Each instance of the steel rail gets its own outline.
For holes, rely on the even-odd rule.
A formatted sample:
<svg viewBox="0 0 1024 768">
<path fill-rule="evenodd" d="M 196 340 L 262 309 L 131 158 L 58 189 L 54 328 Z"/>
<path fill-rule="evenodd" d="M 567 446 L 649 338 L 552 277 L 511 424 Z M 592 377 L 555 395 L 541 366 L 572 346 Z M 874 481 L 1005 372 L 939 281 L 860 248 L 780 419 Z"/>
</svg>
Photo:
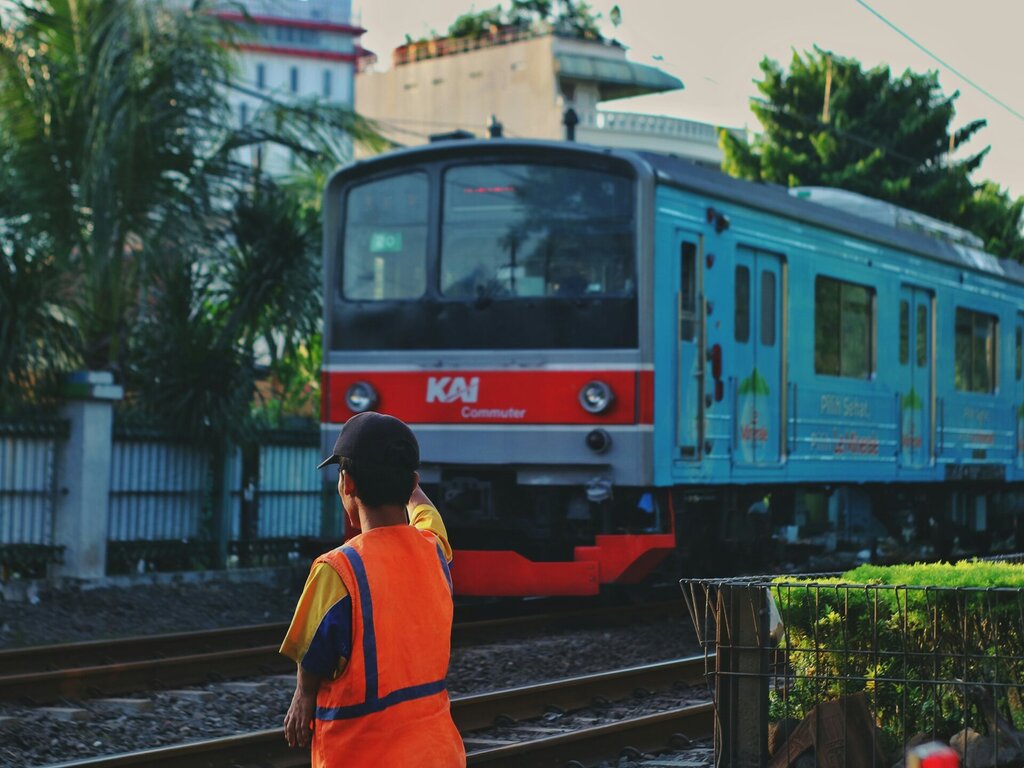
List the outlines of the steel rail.
<svg viewBox="0 0 1024 768">
<path fill-rule="evenodd" d="M 263 646 L 280 641 L 289 626 L 284 623 L 277 622 L 190 632 L 184 632 L 126 637 L 61 644 L 46 645 L 0 650 L 0 676 L 74 668 L 97 666 L 180 656 L 183 649 L 188 649 L 191 654 Z"/>
<path fill-rule="evenodd" d="M 0 700 L 20 699 L 42 704 L 65 698 L 86 698 L 205 683 L 213 679 L 229 679 L 261 673 L 284 673 L 293 671 L 294 664 L 278 654 L 278 644 L 288 625 L 265 624 L 246 627 L 100 641 L 0 651 Z M 673 610 L 683 613 L 682 600 L 612 608 L 593 608 L 582 611 L 460 623 L 453 625 L 452 646 L 473 645 L 538 632 L 573 628 L 589 622 L 626 621 L 666 615 Z"/>
<path fill-rule="evenodd" d="M 277 653 L 278 647 L 274 645 L 124 663 L 0 676 L 0 700 L 28 700 L 38 704 L 54 702 L 60 699 L 83 699 L 209 682 L 213 679 L 228 679 L 255 675 L 294 672 L 295 664 Z"/>
<path fill-rule="evenodd" d="M 206 630 L 126 637 L 61 644 L 42 645 L 0 650 L 0 675 L 50 670 L 60 668 L 96 666 L 109 663 L 120 663 L 181 655 L 184 646 L 194 653 L 267 645 L 280 641 L 288 627 L 288 623 L 274 622 L 261 624 Z M 457 621 L 453 626 L 453 645 L 473 644 L 493 639 L 500 639 L 517 633 L 571 627 L 589 619 L 614 621 L 664 616 L 674 609 L 683 612 L 678 599 L 627 606 L 597 608 L 485 620 Z"/>
<path fill-rule="evenodd" d="M 682 659 L 493 692 L 454 698 L 451 703 L 453 719 L 461 732 L 467 733 L 491 726 L 499 714 L 521 720 L 541 716 L 549 707 L 556 706 L 568 711 L 591 705 L 595 698 L 615 699 L 633 694 L 637 689 L 666 690 L 678 683 L 690 683 L 703 678 L 706 658 L 702 655 Z M 469 755 L 469 765 L 543 765 L 532 761 L 555 759 L 547 756 L 566 749 L 574 750 L 573 754 L 590 754 L 596 749 L 606 756 L 614 756 L 626 746 L 647 749 L 666 744 L 673 733 L 682 732 L 691 737 L 704 737 L 711 729 L 711 704 L 703 704 L 604 726 L 600 726 L 559 736 L 474 752 Z M 116 755 L 90 758 L 57 764 L 49 768 L 129 768 L 134 765 L 156 768 L 223 768 L 252 762 L 282 768 L 306 768 L 309 764 L 308 752 L 288 748 L 280 727 L 251 733 Z M 593 748 L 586 746 L 592 738 L 601 746 Z"/>
<path fill-rule="evenodd" d="M 651 692 L 668 690 L 680 684 L 690 686 L 703 682 L 705 673 L 705 657 L 701 655 L 681 659 L 558 680 L 551 682 L 460 697 L 452 701 L 453 717 L 460 731 L 472 731 L 490 727 L 499 716 L 516 721 L 539 716 L 549 708 L 571 711 L 591 705 L 595 699 L 619 700 L 628 698 L 642 691 Z"/>
<path fill-rule="evenodd" d="M 468 766 L 487 766 L 491 768 L 520 768 L 527 765 L 533 768 L 562 768 L 571 761 L 585 764 L 617 758 L 619 753 L 630 747 L 643 752 L 660 751 L 670 746 L 674 736 L 684 736 L 690 739 L 710 737 L 714 726 L 714 705 L 709 702 L 579 730 L 560 735 L 472 752 L 468 756 Z"/>
</svg>

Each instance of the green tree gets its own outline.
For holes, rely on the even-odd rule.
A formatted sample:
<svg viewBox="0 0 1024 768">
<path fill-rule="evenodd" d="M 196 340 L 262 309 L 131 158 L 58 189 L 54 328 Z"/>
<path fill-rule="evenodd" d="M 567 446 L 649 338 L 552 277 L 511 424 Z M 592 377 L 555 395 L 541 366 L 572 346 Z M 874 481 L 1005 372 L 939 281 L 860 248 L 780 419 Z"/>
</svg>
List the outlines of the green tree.
<svg viewBox="0 0 1024 768">
<path fill-rule="evenodd" d="M 989 250 L 1006 257 L 1021 258 L 1021 206 L 988 182 L 976 188 L 969 176 L 981 165 L 989 147 L 955 161 L 951 155 L 985 126 L 985 120 L 975 120 L 954 131 L 951 127 L 957 95 L 943 96 L 935 71 L 923 74 L 907 71 L 895 78 L 885 65 L 865 71 L 857 61 L 816 49 L 812 52 L 794 53 L 787 73 L 776 61 L 766 58 L 759 64 L 764 78 L 756 84 L 762 96 L 750 105 L 765 131 L 751 143 L 725 130 L 719 136 L 724 155 L 723 169 L 732 175 L 790 186 L 821 185 L 846 189 L 900 205 L 971 230 L 983 238 Z"/>
<path fill-rule="evenodd" d="M 942 96 L 935 73 L 918 74 L 908 71 L 895 79 L 885 65 L 864 71 L 858 61 L 816 50 L 802 55 L 794 52 L 788 73 L 776 61 L 766 58 L 759 64 L 764 78 L 756 84 L 763 97 L 750 105 L 765 131 L 750 144 L 732 133 L 721 133 L 725 171 L 741 177 L 786 185 L 824 185 L 846 189 L 888 201 L 952 222 L 974 191 L 968 175 L 979 166 L 988 148 L 957 162 L 950 159 L 950 149 L 961 146 L 986 124 L 975 120 L 949 136 L 956 95 Z M 826 112 L 826 80 L 830 82 Z"/>
<path fill-rule="evenodd" d="M 154 279 L 147 292 L 147 310 L 133 332 L 131 366 L 125 378 L 139 397 L 133 408 L 142 419 L 169 425 L 188 435 L 241 440 L 248 436 L 258 367 L 290 372 L 309 355 L 308 346 L 319 334 L 321 309 L 319 227 L 316 211 L 268 179 L 257 187 L 240 193 L 219 244 L 199 262 L 181 253 L 168 253 L 153 270 Z M 281 392 L 287 394 L 298 386 L 289 380 Z M 270 406 L 276 420 L 282 411 Z"/>
<path fill-rule="evenodd" d="M 589 4 L 580 0 L 513 0 L 508 10 L 499 5 L 479 11 L 472 10 L 457 17 L 448 30 L 448 36 L 459 38 L 464 37 L 477 38 L 503 27 L 527 28 L 539 23 L 549 25 L 555 32 L 579 38 L 597 40 L 603 39 L 599 27 L 601 15 L 594 12 Z M 613 10 L 616 27 L 621 21 L 621 13 L 616 6 Z M 406 35 L 407 42 L 412 38 Z"/>
<path fill-rule="evenodd" d="M 0 227 L 6 247 L 0 248 L 0 361 L 4 361 L 8 387 L 26 392 L 25 382 L 38 373 L 78 365 L 113 370 L 130 386 L 130 405 L 165 411 L 174 402 L 190 403 L 204 428 L 237 422 L 252 398 L 253 339 L 272 337 L 295 348 L 297 333 L 312 334 L 319 315 L 319 266 L 310 252 L 306 223 L 285 220 L 296 206 L 289 196 L 269 183 L 261 170 L 239 162 L 239 149 L 270 143 L 288 148 L 305 164 L 319 169 L 338 162 L 353 140 L 382 146 L 371 126 L 347 109 L 310 103 L 283 103 L 260 91 L 262 105 L 246 127 L 235 126 L 228 97 L 235 88 L 231 45 L 245 31 L 217 19 L 199 3 L 187 8 L 149 0 L 26 0 L 6 6 L 0 23 Z M 172 375 L 161 367 L 173 364 L 192 368 Z M 182 430 L 195 426 L 190 420 L 174 419 Z M 216 419 L 218 411 L 231 411 L 233 418 Z M 219 407 L 203 400 L 218 397 Z"/>
<path fill-rule="evenodd" d="M 54 0 L 48 3 L 18 3 L 4 21 L 0 54 L 0 136 L 9 170 L 0 194 L 0 205 L 10 226 L 31 237 L 48 239 L 55 259 L 76 278 L 76 289 L 68 307 L 84 340 L 83 359 L 88 367 L 117 369 L 122 362 L 124 337 L 144 274 L 147 251 L 156 242 L 183 234 L 180 224 L 195 220 L 209 203 L 210 124 L 226 123 L 225 104 L 217 85 L 229 76 L 229 60 L 213 19 L 166 11 L 161 5 L 148 3 Z"/>
<path fill-rule="evenodd" d="M 500 6 L 496 6 L 478 12 L 470 11 L 458 16 L 448 29 L 448 36 L 458 38 L 479 38 L 489 33 L 493 29 L 499 28 L 506 23 L 506 18 Z"/>
<path fill-rule="evenodd" d="M 0 227 L 0 356 L 0 416 L 7 415 L 21 407 L 45 404 L 56 398 L 58 374 L 74 367 L 79 361 L 80 340 L 75 326 L 65 307 L 70 297 L 70 285 L 63 271 L 38 243 L 26 242 Z"/>
<path fill-rule="evenodd" d="M 1024 263 L 1024 200 L 1024 196 L 1012 200 L 1008 192 L 992 181 L 984 181 L 975 188 L 972 198 L 966 203 L 958 221 L 964 227 L 984 237 L 989 252 Z"/>
<path fill-rule="evenodd" d="M 553 25 L 556 31 L 576 37 L 592 40 L 603 40 L 599 28 L 601 14 L 595 13 L 590 5 L 582 0 L 559 0 L 559 10 L 552 20 Z M 621 10 L 618 15 L 621 24 Z"/>
</svg>

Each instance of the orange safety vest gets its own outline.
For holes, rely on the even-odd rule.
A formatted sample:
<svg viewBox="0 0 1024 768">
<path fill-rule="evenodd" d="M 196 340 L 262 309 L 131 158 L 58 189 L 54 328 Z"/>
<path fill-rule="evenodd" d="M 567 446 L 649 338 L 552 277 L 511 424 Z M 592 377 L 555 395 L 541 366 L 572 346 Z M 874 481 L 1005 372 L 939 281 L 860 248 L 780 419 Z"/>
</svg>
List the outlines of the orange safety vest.
<svg viewBox="0 0 1024 768">
<path fill-rule="evenodd" d="M 328 563 L 340 576 L 352 599 L 352 652 L 344 671 L 334 680 L 323 680 L 318 692 L 311 755 L 313 768 L 460 768 L 466 765 L 465 747 L 453 721 L 445 682 L 449 661 L 453 609 L 451 577 L 442 550 L 433 534 L 410 526 L 389 526 L 370 530 L 316 560 Z"/>
</svg>

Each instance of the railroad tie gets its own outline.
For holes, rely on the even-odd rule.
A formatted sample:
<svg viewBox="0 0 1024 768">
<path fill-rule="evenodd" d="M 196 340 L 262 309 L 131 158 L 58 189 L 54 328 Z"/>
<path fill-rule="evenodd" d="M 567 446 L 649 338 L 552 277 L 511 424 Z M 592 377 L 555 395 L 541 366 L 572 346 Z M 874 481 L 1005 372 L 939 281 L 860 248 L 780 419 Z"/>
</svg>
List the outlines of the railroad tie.
<svg viewBox="0 0 1024 768">
<path fill-rule="evenodd" d="M 152 700 L 148 699 L 120 698 L 105 698 L 101 699 L 93 699 L 90 703 L 103 709 L 116 711 L 125 714 L 134 714 L 153 711 L 154 706 Z"/>
<path fill-rule="evenodd" d="M 216 698 L 216 694 L 214 692 L 202 689 L 178 689 L 174 690 L 169 690 L 162 692 L 171 697 L 188 700 L 195 702 L 203 702 L 210 701 Z"/>
<path fill-rule="evenodd" d="M 58 720 L 70 722 L 83 722 L 91 719 L 91 713 L 87 710 L 81 708 L 65 707 L 42 707 L 35 710 Z"/>
</svg>

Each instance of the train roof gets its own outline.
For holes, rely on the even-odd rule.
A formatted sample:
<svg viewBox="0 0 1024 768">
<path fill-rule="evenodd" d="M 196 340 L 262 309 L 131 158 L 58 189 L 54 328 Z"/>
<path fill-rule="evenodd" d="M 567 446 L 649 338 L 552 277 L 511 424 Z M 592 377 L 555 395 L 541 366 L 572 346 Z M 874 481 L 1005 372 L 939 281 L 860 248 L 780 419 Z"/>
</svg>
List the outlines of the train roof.
<svg viewBox="0 0 1024 768">
<path fill-rule="evenodd" d="M 836 208 L 791 195 L 785 187 L 741 180 L 677 157 L 648 152 L 637 152 L 643 161 L 652 168 L 660 182 L 711 196 L 725 199 L 758 209 L 927 257 L 958 267 L 988 274 L 1024 285 L 1024 266 L 995 256 L 977 248 L 944 240 L 877 222 Z"/>
<path fill-rule="evenodd" d="M 945 240 L 882 223 L 836 208 L 791 195 L 785 187 L 733 178 L 721 172 L 678 157 L 653 152 L 610 149 L 592 145 L 557 141 L 460 139 L 444 141 L 402 149 L 357 162 L 340 170 L 337 175 L 359 175 L 402 165 L 417 159 L 484 156 L 498 149 L 508 152 L 539 153 L 550 152 L 618 158 L 648 168 L 657 182 L 718 198 L 912 253 L 957 267 L 1024 284 L 1024 266 L 995 256 L 972 246 Z"/>
</svg>

